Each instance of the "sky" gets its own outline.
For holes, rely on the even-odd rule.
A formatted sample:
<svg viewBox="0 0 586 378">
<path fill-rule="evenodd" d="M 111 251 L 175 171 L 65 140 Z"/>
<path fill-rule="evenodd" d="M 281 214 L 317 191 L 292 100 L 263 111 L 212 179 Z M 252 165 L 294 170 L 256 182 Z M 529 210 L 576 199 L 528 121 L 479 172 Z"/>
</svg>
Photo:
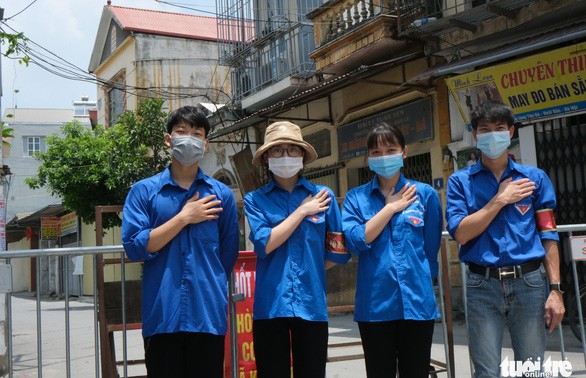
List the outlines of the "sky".
<svg viewBox="0 0 586 378">
<path fill-rule="evenodd" d="M 60 66 L 71 64 L 87 73 L 99 23 L 106 0 L 12 0 L 0 2 L 0 7 L 4 8 L 4 22 L 1 26 L 4 32 L 11 33 L 22 32 L 30 40 L 29 45 L 33 50 L 58 62 L 61 57 L 65 62 L 61 61 Z M 95 83 L 66 79 L 49 72 L 31 62 L 28 67 L 12 59 L 1 56 L 0 63 L 2 67 L 1 80 L 2 87 L 1 114 L 8 108 L 30 108 L 73 109 L 73 101 L 80 100 L 83 94 L 89 96 L 89 100 L 95 100 L 97 88 Z M 215 0 L 170 0 L 166 1 L 148 0 L 112 0 L 111 5 L 183 13 L 193 13 L 209 16 L 215 16 Z M 3 44 L 2 53 L 6 50 Z"/>
</svg>

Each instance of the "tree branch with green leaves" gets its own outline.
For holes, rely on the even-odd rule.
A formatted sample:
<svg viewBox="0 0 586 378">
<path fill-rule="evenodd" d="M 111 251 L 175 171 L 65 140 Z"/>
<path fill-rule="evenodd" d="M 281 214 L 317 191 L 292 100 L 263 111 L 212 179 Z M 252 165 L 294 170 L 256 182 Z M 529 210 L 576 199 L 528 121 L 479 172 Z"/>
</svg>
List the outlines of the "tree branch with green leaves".
<svg viewBox="0 0 586 378">
<path fill-rule="evenodd" d="M 10 58 L 17 59 L 20 64 L 25 64 L 27 67 L 31 58 L 26 53 L 27 47 L 26 45 L 28 40 L 22 32 L 16 33 L 8 33 L 0 29 L 0 43 L 6 46 L 5 51 L 3 54 L 5 57 Z"/>
<path fill-rule="evenodd" d="M 164 99 L 149 99 L 140 101 L 136 112 L 127 111 L 120 116 L 118 124 L 106 129 L 100 126 L 91 130 L 74 121 L 63 126 L 61 136 L 54 135 L 47 138 L 47 151 L 34 155 L 41 163 L 36 176 L 25 180 L 28 186 L 34 190 L 45 186 L 51 194 L 60 197 L 63 205 L 67 210 L 76 212 L 87 225 L 95 222 L 95 206 L 122 205 L 131 186 L 140 179 L 148 177 L 163 170 L 170 163 L 170 153 L 164 146 L 167 113 L 162 110 Z M 121 224 L 120 218 L 116 214 L 105 213 L 103 219 L 104 230 Z"/>
</svg>

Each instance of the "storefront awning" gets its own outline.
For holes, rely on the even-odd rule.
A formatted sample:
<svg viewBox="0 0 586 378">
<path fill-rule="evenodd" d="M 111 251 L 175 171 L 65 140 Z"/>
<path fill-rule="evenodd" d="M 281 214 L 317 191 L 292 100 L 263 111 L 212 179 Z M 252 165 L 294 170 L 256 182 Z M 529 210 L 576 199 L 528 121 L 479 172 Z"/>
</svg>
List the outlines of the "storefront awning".
<svg viewBox="0 0 586 378">
<path fill-rule="evenodd" d="M 413 86 L 430 85 L 433 79 L 452 74 L 460 74 L 468 72 L 478 67 L 531 53 L 542 49 L 573 41 L 577 41 L 586 37 L 586 23 L 582 22 L 577 24 L 519 41 L 504 46 L 496 49 L 486 51 L 465 57 L 459 60 L 443 63 L 429 68 L 405 82 L 403 86 Z"/>
<path fill-rule="evenodd" d="M 208 136 L 210 140 L 235 132 L 263 121 L 276 116 L 295 106 L 327 96 L 333 92 L 351 85 L 362 79 L 375 75 L 389 69 L 389 68 L 421 57 L 422 53 L 420 51 L 403 56 L 367 66 L 362 66 L 348 73 L 335 76 L 324 81 L 297 94 L 291 96 L 284 100 L 279 101 L 263 109 L 257 111 L 235 122 L 228 126 L 213 132 Z"/>
</svg>

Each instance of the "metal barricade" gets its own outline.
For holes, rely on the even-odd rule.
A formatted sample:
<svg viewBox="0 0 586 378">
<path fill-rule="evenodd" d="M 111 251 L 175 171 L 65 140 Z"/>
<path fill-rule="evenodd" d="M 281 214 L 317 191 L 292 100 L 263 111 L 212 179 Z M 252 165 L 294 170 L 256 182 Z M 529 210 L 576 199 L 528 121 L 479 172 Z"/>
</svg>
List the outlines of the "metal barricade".
<svg viewBox="0 0 586 378">
<path fill-rule="evenodd" d="M 578 312 L 580 324 L 582 340 L 585 340 L 583 324 L 584 325 L 581 302 L 579 287 L 579 278 L 577 273 L 576 262 L 574 258 L 571 258 L 572 271 L 574 283 L 575 295 L 575 299 L 578 305 Z M 572 225 L 557 225 L 557 233 L 567 233 L 572 238 L 573 232 L 582 231 L 586 231 L 586 224 L 576 224 Z M 466 319 L 467 319 L 468 312 L 466 300 L 466 265 L 460 262 L 461 272 L 464 310 Z M 560 351 L 562 360 L 567 360 L 562 324 L 559 324 L 557 328 L 560 340 Z M 582 352 L 584 359 L 585 367 L 586 369 L 586 342 L 582 342 Z M 470 355 L 469 354 L 470 372 L 470 376 L 473 376 L 474 371 Z M 450 237 L 447 232 L 443 232 L 443 236 L 448 238 Z M 563 246 L 569 251 L 570 246 L 568 245 Z M 565 239 L 567 242 L 569 239 Z M 568 310 L 566 309 L 566 314 Z"/>
<path fill-rule="evenodd" d="M 64 267 L 63 272 L 67 273 L 68 256 L 93 255 L 94 267 L 93 295 L 94 311 L 93 325 L 94 329 L 94 365 L 95 377 L 100 377 L 99 329 L 97 315 L 97 301 L 96 262 L 96 256 L 104 253 L 123 254 L 123 246 L 103 246 L 101 247 L 82 247 L 60 248 L 8 251 L 3 251 L 0 256 L 5 260 L 5 264 L 10 267 L 11 260 L 21 258 L 37 258 L 55 256 L 64 258 Z M 68 378 L 72 376 L 71 365 L 71 337 L 69 293 L 68 280 L 63 278 L 65 302 L 64 300 L 65 342 L 65 374 Z M 36 330 L 37 352 L 37 377 L 43 377 L 43 359 L 42 304 L 40 291 L 36 290 Z M 6 322 L 7 326 L 8 374 L 12 378 L 14 373 L 13 337 L 12 316 L 12 294 L 9 290 L 6 294 L 6 309 L 7 315 Z M 40 284 L 40 270 L 36 268 L 36 281 Z M 86 369 L 82 375 L 89 376 Z M 124 290 L 124 282 L 122 282 L 122 290 Z M 123 365 L 126 369 L 126 360 Z"/>
<path fill-rule="evenodd" d="M 83 371 L 83 376 L 101 377 L 100 350 L 100 341 L 98 315 L 98 294 L 96 278 L 97 256 L 108 253 L 123 257 L 123 246 L 80 247 L 8 251 L 3 251 L 0 255 L 0 272 L 3 276 L 0 280 L 0 297 L 3 290 L 6 291 L 6 307 L 7 317 L 6 321 L 8 333 L 7 338 L 9 377 L 14 377 L 14 360 L 17 356 L 13 355 L 13 333 L 12 322 L 13 318 L 12 299 L 12 294 L 9 286 L 6 282 L 6 272 L 10 271 L 10 264 L 13 259 L 58 256 L 64 258 L 63 264 L 65 273 L 68 262 L 66 257 L 85 255 L 93 255 L 93 340 L 84 340 L 88 345 L 93 343 L 93 375 L 90 367 L 86 366 Z M 80 376 L 80 372 L 72 370 L 71 324 L 68 280 L 64 279 L 64 309 L 63 317 L 65 324 L 65 329 L 63 335 L 65 341 L 64 356 L 60 359 L 65 361 L 65 367 L 63 372 L 66 377 Z M 40 291 L 35 292 L 36 302 L 36 339 L 37 345 L 36 368 L 38 377 L 43 377 L 43 370 L 47 365 L 43 358 L 43 320 L 41 315 L 43 310 Z M 453 377 L 454 363 L 453 348 L 448 347 L 451 341 L 451 326 L 446 322 L 446 318 L 451 319 L 451 308 L 447 308 L 440 302 L 440 309 L 444 323 L 442 327 L 446 357 L 446 368 L 449 377 Z M 445 250 L 440 255 L 441 276 L 444 277 L 448 271 L 446 256 L 450 255 L 449 235 L 444 231 Z M 127 376 L 128 361 L 126 336 L 127 330 L 124 326 L 123 331 L 122 355 L 123 355 L 121 376 Z M 572 235 L 573 231 L 586 231 L 586 224 L 578 225 L 565 225 L 558 226 L 558 232 Z M 441 279 L 438 282 L 441 299 L 449 293 L 449 282 Z M 576 271 L 576 263 L 572 259 L 572 266 L 576 291 L 576 300 L 580 303 L 578 278 Z M 565 357 L 563 334 L 559 326 L 560 350 L 564 359 Z M 237 360 L 238 352 L 232 344 L 231 358 Z M 462 269 L 463 289 L 465 299 L 465 273 Z M 586 343 L 582 344 L 584 359 L 586 365 Z M 124 280 L 120 283 L 122 294 L 126 290 Z M 36 271 L 37 282 L 40 282 L 40 270 Z M 580 305 L 578 306 L 581 324 L 583 320 Z M 582 330 L 582 339 L 584 339 L 584 330 Z M 233 374 L 238 370 L 233 369 Z"/>
</svg>

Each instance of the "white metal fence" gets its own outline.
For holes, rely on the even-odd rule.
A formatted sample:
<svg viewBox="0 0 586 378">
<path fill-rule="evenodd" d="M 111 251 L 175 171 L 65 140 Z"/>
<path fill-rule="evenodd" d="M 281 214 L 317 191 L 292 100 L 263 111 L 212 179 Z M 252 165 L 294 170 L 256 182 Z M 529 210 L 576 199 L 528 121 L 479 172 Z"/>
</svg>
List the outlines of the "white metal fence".
<svg viewBox="0 0 586 378">
<path fill-rule="evenodd" d="M 96 278 L 96 257 L 101 254 L 116 254 L 122 257 L 123 251 L 122 246 L 101 246 L 7 251 L 1 252 L 0 257 L 5 260 L 0 262 L 0 299 L 3 295 L 6 311 L 5 327 L 8 362 L 8 375 L 12 378 L 15 373 L 15 365 L 32 369 L 36 366 L 36 376 L 41 377 L 46 371 L 48 376 L 55 376 L 54 372 L 58 371 L 57 376 L 90 376 L 101 377 L 99 336 L 97 283 Z M 58 256 L 62 258 L 63 271 L 68 272 L 69 256 L 93 255 L 94 264 L 93 301 L 70 303 L 68 279 L 64 279 L 64 303 L 60 301 L 52 303 L 41 297 L 38 291 L 31 295 L 37 298 L 33 309 L 31 304 L 17 315 L 13 310 L 13 301 L 20 298 L 13 298 L 11 287 L 11 276 L 10 263 L 12 259 Z M 128 335 L 132 336 L 133 350 L 142 356 L 142 346 L 134 348 L 135 344 L 142 344 L 142 339 L 138 330 L 127 330 L 125 326 L 125 310 L 126 306 L 122 305 L 123 328 L 116 341 L 121 342 L 121 368 L 120 375 L 126 377 L 135 356 L 128 354 L 129 346 Z M 36 338 L 36 356 L 32 355 L 14 354 L 14 344 L 24 337 Z M 62 326 L 48 323 L 42 318 L 45 311 L 57 311 L 63 314 Z M 448 377 L 452 377 L 453 365 L 453 354 L 451 362 L 447 343 L 448 335 L 444 321 L 443 332 Z M 571 234 L 577 231 L 586 231 L 586 224 L 558 226 L 558 232 Z M 89 306 L 93 309 L 93 319 L 88 323 L 87 318 L 82 322 L 76 316 L 76 311 Z M 84 333 L 81 344 L 72 343 L 72 333 Z M 30 324 L 24 329 L 13 329 L 16 315 L 18 321 Z M 576 294 L 578 296 L 579 283 L 576 275 L 575 262 L 572 260 Z M 122 271 L 122 302 L 124 305 L 125 280 L 123 266 Z M 444 320 L 447 311 L 453 310 L 445 307 L 440 300 L 440 309 Z M 560 347 L 564 359 L 564 346 L 563 335 L 560 327 Z M 439 284 L 440 299 L 445 297 L 441 278 Z M 586 365 L 586 343 L 582 343 L 584 358 Z M 231 359 L 237 360 L 237 351 L 233 348 Z M 449 248 L 450 243 L 446 243 L 446 255 L 450 257 Z M 36 272 L 37 285 L 40 280 L 38 268 Z M 443 237 L 449 240 L 449 235 L 444 231 Z M 237 378 L 237 369 L 233 369 L 233 375 Z M 125 259 L 120 259 L 123 265 Z"/>
</svg>

